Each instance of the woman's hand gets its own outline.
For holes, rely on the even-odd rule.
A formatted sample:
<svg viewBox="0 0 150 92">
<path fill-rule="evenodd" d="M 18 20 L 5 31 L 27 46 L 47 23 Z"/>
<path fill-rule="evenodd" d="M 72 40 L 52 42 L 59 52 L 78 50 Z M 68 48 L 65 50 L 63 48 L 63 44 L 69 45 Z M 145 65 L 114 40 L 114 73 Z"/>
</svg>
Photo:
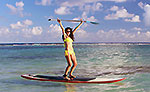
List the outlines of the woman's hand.
<svg viewBox="0 0 150 92">
<path fill-rule="evenodd" d="M 72 33 L 74 34 L 79 27 L 81 26 L 84 21 L 81 19 L 80 20 L 81 22 L 80 23 L 73 31 Z"/>
<path fill-rule="evenodd" d="M 81 18 L 80 20 L 82 24 L 84 22 Z"/>
<path fill-rule="evenodd" d="M 61 23 L 61 21 L 58 17 L 57 19 L 57 22 L 60 23 Z"/>
<path fill-rule="evenodd" d="M 60 19 L 58 18 L 57 17 L 57 22 L 58 22 L 62 30 L 63 35 L 65 35 L 65 30 L 62 24 Z"/>
</svg>

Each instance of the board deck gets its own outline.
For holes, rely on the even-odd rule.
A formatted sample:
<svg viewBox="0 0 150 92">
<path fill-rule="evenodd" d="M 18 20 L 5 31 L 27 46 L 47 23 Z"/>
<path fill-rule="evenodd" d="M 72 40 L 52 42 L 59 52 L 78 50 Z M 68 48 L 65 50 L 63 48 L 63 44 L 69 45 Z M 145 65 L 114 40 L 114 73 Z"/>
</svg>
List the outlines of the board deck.
<svg viewBox="0 0 150 92">
<path fill-rule="evenodd" d="M 126 78 L 114 78 L 116 79 L 112 78 L 114 79 L 110 78 L 112 79 L 108 78 L 94 78 L 96 77 L 92 78 L 82 78 L 78 77 L 73 79 L 74 80 L 68 80 L 63 78 L 65 77 L 59 76 L 53 76 L 41 75 L 37 75 L 25 74 L 20 76 L 26 79 L 33 80 L 46 81 L 59 82 L 74 83 L 99 83 L 97 84 L 106 83 L 112 83 L 124 80 Z"/>
</svg>

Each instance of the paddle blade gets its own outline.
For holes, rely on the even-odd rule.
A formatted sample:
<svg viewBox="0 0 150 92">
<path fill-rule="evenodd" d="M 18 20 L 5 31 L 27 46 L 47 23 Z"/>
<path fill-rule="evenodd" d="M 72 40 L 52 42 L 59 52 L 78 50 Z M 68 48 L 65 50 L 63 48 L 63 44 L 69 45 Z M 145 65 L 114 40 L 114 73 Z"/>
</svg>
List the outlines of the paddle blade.
<svg viewBox="0 0 150 92">
<path fill-rule="evenodd" d="M 100 23 L 88 21 L 84 21 L 87 23 L 95 24 L 99 24 Z"/>
<path fill-rule="evenodd" d="M 96 24 L 100 24 L 96 22 L 91 22 L 89 23 Z"/>
<path fill-rule="evenodd" d="M 57 21 L 57 19 L 48 19 L 48 21 Z"/>
</svg>

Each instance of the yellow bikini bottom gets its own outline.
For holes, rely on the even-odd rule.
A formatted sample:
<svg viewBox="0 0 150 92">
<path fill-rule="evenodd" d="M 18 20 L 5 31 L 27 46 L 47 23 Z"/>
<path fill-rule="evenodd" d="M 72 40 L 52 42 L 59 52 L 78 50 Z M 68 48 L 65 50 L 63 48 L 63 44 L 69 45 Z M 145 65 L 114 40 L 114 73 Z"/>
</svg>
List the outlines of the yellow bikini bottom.
<svg viewBox="0 0 150 92">
<path fill-rule="evenodd" d="M 75 54 L 74 50 L 65 50 L 65 56 L 71 55 L 74 54 L 75 56 Z"/>
</svg>

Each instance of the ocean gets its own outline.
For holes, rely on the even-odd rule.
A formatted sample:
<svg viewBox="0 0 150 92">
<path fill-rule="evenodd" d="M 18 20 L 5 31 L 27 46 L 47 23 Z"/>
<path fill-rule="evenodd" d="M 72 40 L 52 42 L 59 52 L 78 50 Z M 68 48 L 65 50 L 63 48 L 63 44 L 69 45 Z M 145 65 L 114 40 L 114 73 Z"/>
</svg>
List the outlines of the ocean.
<svg viewBox="0 0 150 92">
<path fill-rule="evenodd" d="M 0 92 L 150 92 L 150 45 L 148 44 L 95 44 L 89 43 L 91 44 L 82 43 L 84 44 L 74 44 L 74 47 L 77 59 L 78 65 L 75 71 L 74 70 L 74 75 L 79 77 L 83 77 L 112 78 L 126 78 L 126 80 L 120 82 L 108 84 L 74 84 L 66 83 L 50 82 L 46 82 L 31 80 L 27 80 L 20 77 L 23 74 L 39 74 L 52 75 L 56 75 L 60 76 L 64 74 L 64 71 L 67 64 L 64 55 L 64 49 L 63 44 L 40 45 L 13 45 L 1 45 L 0 48 Z"/>
</svg>

